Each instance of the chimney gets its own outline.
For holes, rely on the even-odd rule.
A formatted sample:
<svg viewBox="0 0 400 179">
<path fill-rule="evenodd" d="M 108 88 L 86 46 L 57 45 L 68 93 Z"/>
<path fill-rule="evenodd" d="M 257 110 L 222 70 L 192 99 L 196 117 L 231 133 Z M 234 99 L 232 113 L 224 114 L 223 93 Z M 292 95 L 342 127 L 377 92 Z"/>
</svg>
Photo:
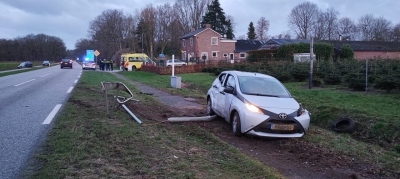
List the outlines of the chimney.
<svg viewBox="0 0 400 179">
<path fill-rule="evenodd" d="M 211 24 L 206 24 L 206 28 L 211 28 Z"/>
<path fill-rule="evenodd" d="M 191 28 L 191 32 L 195 31 L 195 28 Z"/>
</svg>

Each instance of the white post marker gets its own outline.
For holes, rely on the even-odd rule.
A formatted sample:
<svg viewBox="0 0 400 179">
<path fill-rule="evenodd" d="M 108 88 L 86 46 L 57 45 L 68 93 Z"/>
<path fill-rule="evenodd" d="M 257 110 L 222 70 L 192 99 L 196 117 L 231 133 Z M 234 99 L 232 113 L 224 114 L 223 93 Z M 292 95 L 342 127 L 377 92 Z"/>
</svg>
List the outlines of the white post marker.
<svg viewBox="0 0 400 179">
<path fill-rule="evenodd" d="M 174 76 L 174 55 L 172 55 L 172 76 Z"/>
</svg>

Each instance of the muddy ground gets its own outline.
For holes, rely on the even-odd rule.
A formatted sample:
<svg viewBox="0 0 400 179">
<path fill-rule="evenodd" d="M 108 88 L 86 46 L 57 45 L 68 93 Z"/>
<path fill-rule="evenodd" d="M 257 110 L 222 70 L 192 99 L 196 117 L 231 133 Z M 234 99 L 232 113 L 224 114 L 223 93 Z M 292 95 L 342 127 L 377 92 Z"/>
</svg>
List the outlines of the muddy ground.
<svg viewBox="0 0 400 179">
<path fill-rule="evenodd" d="M 154 110 L 154 106 L 147 106 L 144 104 L 130 104 L 129 108 L 136 114 L 150 120 L 152 124 L 173 125 L 194 125 L 201 126 L 208 131 L 227 143 L 238 148 L 246 154 L 263 163 L 276 169 L 288 178 L 295 179 L 309 179 L 336 178 L 340 179 L 351 178 L 390 178 L 380 174 L 387 172 L 386 170 L 368 163 L 362 163 L 353 158 L 341 155 L 324 148 L 318 147 L 314 147 L 303 140 L 289 139 L 271 139 L 248 136 L 238 137 L 234 136 L 231 132 L 229 124 L 222 119 L 218 119 L 211 122 L 190 122 L 175 124 L 165 123 L 169 117 L 188 116 L 205 116 L 205 101 L 201 101 L 196 99 L 185 98 L 178 96 L 174 96 L 162 91 L 140 83 L 131 81 L 122 75 L 114 74 L 118 77 L 136 86 L 136 88 L 145 93 L 138 93 L 137 95 L 151 95 L 163 104 L 167 106 L 174 106 L 166 108 L 169 110 Z M 311 130 L 316 134 L 319 130 Z"/>
</svg>

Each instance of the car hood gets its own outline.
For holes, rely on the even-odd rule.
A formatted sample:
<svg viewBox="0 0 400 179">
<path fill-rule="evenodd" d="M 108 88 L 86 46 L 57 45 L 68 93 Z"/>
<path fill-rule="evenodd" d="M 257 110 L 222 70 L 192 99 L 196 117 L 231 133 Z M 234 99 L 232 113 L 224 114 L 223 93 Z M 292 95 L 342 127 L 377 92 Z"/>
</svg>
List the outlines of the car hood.
<svg viewBox="0 0 400 179">
<path fill-rule="evenodd" d="M 244 97 L 246 100 L 254 105 L 264 109 L 272 108 L 281 109 L 291 109 L 295 110 L 299 109 L 300 105 L 299 104 L 294 98 L 288 97 L 282 98 L 284 97 L 274 97 L 262 96 L 248 95 L 244 95 Z"/>
</svg>

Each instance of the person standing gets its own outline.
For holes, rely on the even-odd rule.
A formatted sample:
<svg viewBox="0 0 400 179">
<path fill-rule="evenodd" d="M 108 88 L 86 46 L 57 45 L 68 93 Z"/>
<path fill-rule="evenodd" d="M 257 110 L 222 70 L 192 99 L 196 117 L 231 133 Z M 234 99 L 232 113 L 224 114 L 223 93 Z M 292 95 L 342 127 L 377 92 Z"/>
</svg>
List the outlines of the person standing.
<svg viewBox="0 0 400 179">
<path fill-rule="evenodd" d="M 110 71 L 110 60 L 106 60 L 106 71 Z"/>
<path fill-rule="evenodd" d="M 112 72 L 113 70 L 113 60 L 110 60 L 110 66 Z"/>
</svg>

